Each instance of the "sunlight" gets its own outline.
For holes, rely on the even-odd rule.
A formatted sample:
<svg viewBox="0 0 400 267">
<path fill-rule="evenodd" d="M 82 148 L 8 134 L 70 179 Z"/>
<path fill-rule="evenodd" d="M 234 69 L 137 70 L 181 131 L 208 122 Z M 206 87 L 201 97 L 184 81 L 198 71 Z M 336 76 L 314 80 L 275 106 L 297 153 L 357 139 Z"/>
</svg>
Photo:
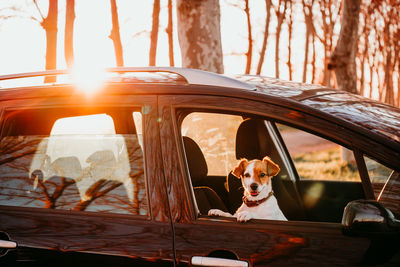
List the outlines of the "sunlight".
<svg viewBox="0 0 400 267">
<path fill-rule="evenodd" d="M 55 135 L 78 134 L 115 134 L 115 129 L 114 124 L 112 119 L 109 115 L 103 114 L 98 114 L 94 115 L 81 116 L 73 117 L 69 117 L 58 119 L 55 123 L 51 131 L 51 136 Z"/>
<path fill-rule="evenodd" d="M 104 84 L 105 78 L 105 70 L 97 65 L 97 66 L 90 64 L 79 64 L 81 65 L 76 65 L 72 68 L 71 73 L 71 80 L 76 86 L 78 90 L 83 92 L 89 96 L 93 95 L 96 91 L 100 90 Z"/>
</svg>

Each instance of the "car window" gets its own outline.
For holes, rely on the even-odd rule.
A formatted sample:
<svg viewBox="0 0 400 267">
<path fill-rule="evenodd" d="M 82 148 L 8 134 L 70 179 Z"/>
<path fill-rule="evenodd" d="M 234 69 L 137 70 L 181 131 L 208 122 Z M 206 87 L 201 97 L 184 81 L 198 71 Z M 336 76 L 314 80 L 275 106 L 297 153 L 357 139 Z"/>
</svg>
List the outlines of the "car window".
<svg viewBox="0 0 400 267">
<path fill-rule="evenodd" d="M 193 139 L 199 146 L 204 156 L 207 163 L 209 175 L 221 175 L 226 176 L 236 163 L 237 161 L 235 154 L 235 138 L 238 127 L 243 120 L 241 116 L 225 114 L 203 113 L 195 112 L 188 115 L 183 121 L 181 129 L 182 135 Z"/>
<path fill-rule="evenodd" d="M 375 197 L 379 202 L 383 203 L 385 207 L 389 208 L 398 218 L 400 214 L 400 199 L 399 195 L 400 189 L 400 174 L 396 171 L 383 165 L 367 156 L 364 156 L 364 159 L 368 172 L 373 189 Z"/>
<path fill-rule="evenodd" d="M 0 143 L 1 158 L 0 163 L 0 205 L 95 212 L 104 212 L 143 215 L 148 215 L 147 199 L 145 185 L 143 152 L 137 133 L 124 131 L 117 133 L 115 118 L 105 113 L 80 114 L 74 117 L 72 112 L 48 109 L 40 111 L 36 110 L 11 111 L 7 114 Z M 128 122 L 134 125 L 133 115 Z"/>
<path fill-rule="evenodd" d="M 290 179 L 287 169 L 281 158 L 280 154 L 273 141 L 265 120 L 245 114 L 242 116 L 218 113 L 192 112 L 185 117 L 181 125 L 181 131 L 189 174 L 197 206 L 201 215 L 208 215 L 209 209 L 218 209 L 233 215 L 243 203 L 244 188 L 240 176 L 232 172 L 244 158 L 250 161 L 254 159 L 262 160 L 266 156 L 270 157 L 273 162 L 278 165 L 280 169 L 279 174 L 269 177 L 268 183 L 274 187 L 274 196 L 288 219 L 305 219 L 304 214 L 295 188 L 294 181 Z M 264 190 L 260 198 L 268 194 Z M 264 187 L 260 183 L 260 188 Z"/>
<path fill-rule="evenodd" d="M 349 150 L 333 142 L 310 133 L 296 128 L 281 124 L 276 124 L 279 130 L 283 140 L 293 161 L 298 174 L 301 180 L 318 180 L 341 181 L 361 181 L 356 163 L 352 151 Z"/>
<path fill-rule="evenodd" d="M 233 215 L 242 206 L 245 189 L 240 178 L 232 172 L 242 159 L 252 160 L 257 159 L 262 160 L 266 155 L 279 167 L 280 171 L 270 179 L 273 193 L 279 209 L 288 220 L 302 220 L 332 222 L 340 222 L 344 208 L 349 201 L 365 198 L 362 184 L 352 152 L 333 142 L 301 130 L 281 124 L 274 128 L 274 123 L 266 118 L 245 114 L 241 116 L 219 113 L 191 112 L 182 120 L 181 131 L 189 174 L 197 207 L 201 215 L 207 215 L 210 209 L 218 209 Z M 283 148 L 287 147 L 300 179 L 296 180 L 295 173 Z M 282 137 L 283 144 L 279 138 L 279 132 Z"/>
<path fill-rule="evenodd" d="M 364 160 L 367 168 L 371 183 L 373 187 L 375 198 L 378 198 L 385 184 L 393 171 L 393 170 L 383 165 L 367 156 L 364 155 Z"/>
</svg>

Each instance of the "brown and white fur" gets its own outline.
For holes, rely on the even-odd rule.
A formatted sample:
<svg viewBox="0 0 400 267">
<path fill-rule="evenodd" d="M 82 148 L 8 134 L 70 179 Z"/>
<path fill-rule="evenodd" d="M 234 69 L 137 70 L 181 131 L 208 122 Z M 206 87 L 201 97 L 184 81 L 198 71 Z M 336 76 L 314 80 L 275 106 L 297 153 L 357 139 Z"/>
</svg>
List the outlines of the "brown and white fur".
<svg viewBox="0 0 400 267">
<path fill-rule="evenodd" d="M 244 190 L 243 202 L 234 215 L 217 209 L 210 209 L 207 215 L 212 216 L 237 217 L 237 221 L 244 222 L 253 219 L 287 220 L 278 205 L 277 200 L 273 194 L 271 178 L 279 173 L 280 169 L 278 165 L 273 162 L 267 155 L 261 160 L 255 160 L 249 161 L 246 159 L 242 159 L 232 172 L 237 177 L 241 179 Z"/>
</svg>

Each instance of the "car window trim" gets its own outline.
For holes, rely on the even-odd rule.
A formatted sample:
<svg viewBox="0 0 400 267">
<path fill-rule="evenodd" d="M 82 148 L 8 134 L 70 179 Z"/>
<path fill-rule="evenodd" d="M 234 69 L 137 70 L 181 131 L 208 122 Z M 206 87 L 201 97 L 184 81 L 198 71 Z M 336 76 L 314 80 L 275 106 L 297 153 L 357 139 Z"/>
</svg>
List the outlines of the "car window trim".
<svg viewBox="0 0 400 267">
<path fill-rule="evenodd" d="M 286 167 L 289 174 L 290 179 L 294 182 L 295 182 L 299 181 L 299 177 L 296 169 L 294 165 L 284 141 L 281 135 L 274 122 L 267 120 L 265 120 L 268 131 L 271 136 L 275 146 L 278 148 L 278 152 L 282 159 Z"/>
<path fill-rule="evenodd" d="M 294 187 L 297 200 L 302 209 L 305 210 L 304 201 L 300 194 L 300 190 L 299 185 L 300 179 L 296 168 L 284 141 L 274 121 L 268 120 L 264 120 L 268 131 L 281 158 L 288 172 L 290 178 L 293 182 Z"/>
<path fill-rule="evenodd" d="M 353 152 L 362 183 L 362 185 L 366 199 L 370 199 L 375 200 L 375 197 L 372 185 L 370 179 L 367 167 L 366 166 L 364 158 L 363 159 L 364 154 L 356 148 L 353 148 Z"/>
</svg>

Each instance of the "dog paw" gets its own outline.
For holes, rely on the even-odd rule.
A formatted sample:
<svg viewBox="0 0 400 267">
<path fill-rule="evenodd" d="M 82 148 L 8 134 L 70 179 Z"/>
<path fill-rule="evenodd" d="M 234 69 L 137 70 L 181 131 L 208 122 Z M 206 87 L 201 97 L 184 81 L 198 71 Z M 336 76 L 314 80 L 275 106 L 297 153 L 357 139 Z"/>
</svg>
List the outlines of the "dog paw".
<svg viewBox="0 0 400 267">
<path fill-rule="evenodd" d="M 224 212 L 218 209 L 210 209 L 208 212 L 208 216 L 223 216 L 224 214 Z"/>
<path fill-rule="evenodd" d="M 251 218 L 252 220 L 252 216 L 250 212 L 244 211 L 243 212 L 239 212 L 237 215 L 237 221 L 241 222 L 245 222 L 250 220 Z"/>
</svg>

